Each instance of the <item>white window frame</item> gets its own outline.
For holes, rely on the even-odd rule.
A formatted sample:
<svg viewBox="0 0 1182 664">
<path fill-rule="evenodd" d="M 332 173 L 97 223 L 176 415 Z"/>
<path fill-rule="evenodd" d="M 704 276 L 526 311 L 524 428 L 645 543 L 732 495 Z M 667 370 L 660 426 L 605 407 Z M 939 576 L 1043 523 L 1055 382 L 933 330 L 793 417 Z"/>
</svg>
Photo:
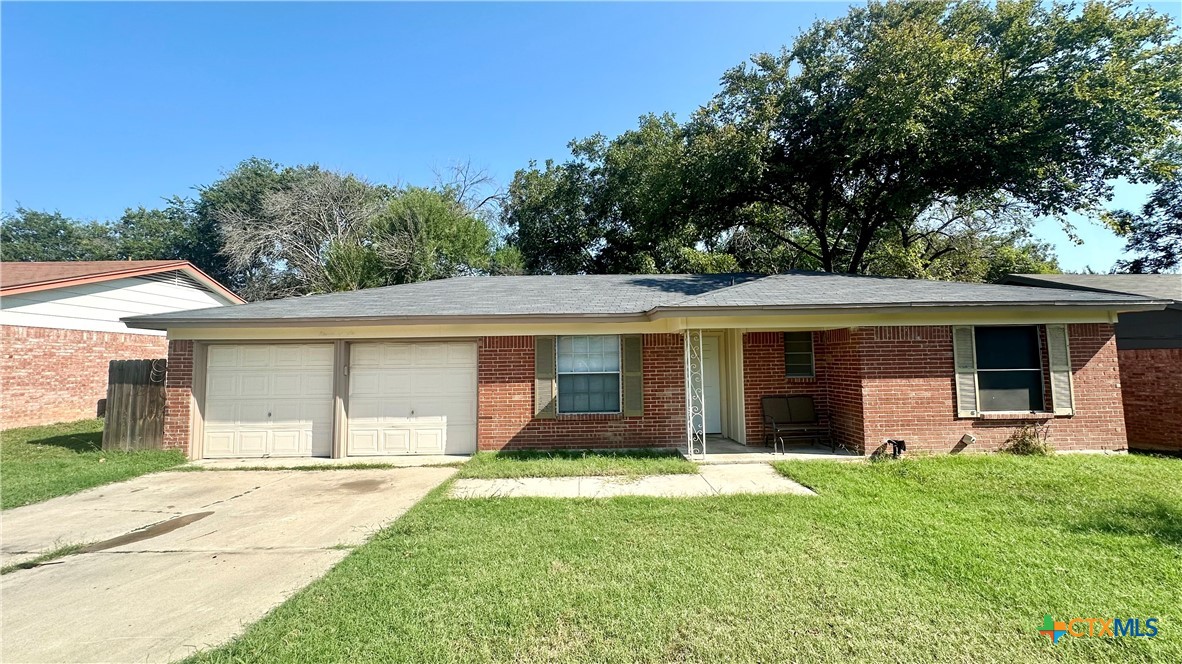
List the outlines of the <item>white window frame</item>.
<svg viewBox="0 0 1182 664">
<path fill-rule="evenodd" d="M 1038 372 L 1040 379 L 1039 383 L 1041 400 L 1040 408 L 1036 410 L 992 410 L 983 408 L 980 394 L 981 390 L 978 376 L 977 385 L 978 413 L 1042 413 L 1047 412 L 1047 400 L 1048 396 L 1046 368 L 1044 358 L 1043 336 L 1045 332 L 1044 326 L 1036 324 L 1023 324 L 1021 325 L 983 325 L 973 326 L 973 347 L 975 371 L 979 375 L 983 373 L 1000 373 L 1024 371 L 1033 372 Z M 1013 369 L 980 369 L 978 350 L 977 330 L 982 327 L 1018 327 L 1033 328 L 1035 336 L 1039 366 L 1035 368 Z"/>
<path fill-rule="evenodd" d="M 555 352 L 555 404 L 557 415 L 576 415 L 623 414 L 623 352 L 621 335 L 615 334 L 598 335 L 563 335 L 557 336 L 554 344 Z M 562 376 L 581 376 L 615 375 L 617 379 L 617 409 L 610 411 L 563 411 L 561 405 L 561 390 L 560 385 Z M 616 371 L 582 372 L 560 371 L 560 356 L 563 339 L 592 338 L 592 337 L 611 338 L 615 340 L 617 351 L 617 367 Z"/>
</svg>

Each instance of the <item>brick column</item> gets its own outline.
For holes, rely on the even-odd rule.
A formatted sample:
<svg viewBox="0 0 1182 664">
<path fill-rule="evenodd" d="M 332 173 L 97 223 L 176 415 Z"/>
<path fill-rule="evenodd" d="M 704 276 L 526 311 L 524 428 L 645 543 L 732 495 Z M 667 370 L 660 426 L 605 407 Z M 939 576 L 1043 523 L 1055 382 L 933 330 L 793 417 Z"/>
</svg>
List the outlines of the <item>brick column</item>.
<svg viewBox="0 0 1182 664">
<path fill-rule="evenodd" d="M 190 448 L 192 391 L 193 379 L 193 341 L 185 340 L 171 340 L 168 346 L 168 364 L 165 382 L 166 402 L 165 406 L 163 447 L 167 449 L 178 449 L 189 455 Z"/>
</svg>

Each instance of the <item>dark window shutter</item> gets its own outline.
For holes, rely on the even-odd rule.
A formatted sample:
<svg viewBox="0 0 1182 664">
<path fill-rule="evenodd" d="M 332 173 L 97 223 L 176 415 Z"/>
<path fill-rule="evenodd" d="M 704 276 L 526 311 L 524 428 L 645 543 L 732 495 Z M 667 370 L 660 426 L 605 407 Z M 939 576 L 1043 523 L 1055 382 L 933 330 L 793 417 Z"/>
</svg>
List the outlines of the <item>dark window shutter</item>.
<svg viewBox="0 0 1182 664">
<path fill-rule="evenodd" d="M 538 336 L 534 338 L 535 346 L 535 417 L 541 419 L 554 419 L 556 415 L 556 336 Z"/>
<path fill-rule="evenodd" d="M 643 416 L 643 337 L 639 335 L 626 335 L 621 337 L 621 365 L 623 401 L 622 411 L 625 416 Z"/>
</svg>

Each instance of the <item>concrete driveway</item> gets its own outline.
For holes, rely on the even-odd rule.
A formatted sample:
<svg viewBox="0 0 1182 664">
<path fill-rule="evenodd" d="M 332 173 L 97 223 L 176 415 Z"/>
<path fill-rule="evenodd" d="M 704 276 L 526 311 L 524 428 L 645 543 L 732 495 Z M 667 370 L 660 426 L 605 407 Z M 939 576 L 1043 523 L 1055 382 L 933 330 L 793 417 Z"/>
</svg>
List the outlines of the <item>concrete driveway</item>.
<svg viewBox="0 0 1182 664">
<path fill-rule="evenodd" d="M 336 564 L 354 547 L 403 513 L 454 472 L 453 468 L 424 467 L 372 470 L 167 472 L 151 475 L 0 513 L 3 564 L 8 565 L 69 544 L 99 542 L 98 549 L 0 577 L 0 598 L 3 624 L 0 659 L 5 662 L 166 662 L 223 643 Z"/>
</svg>

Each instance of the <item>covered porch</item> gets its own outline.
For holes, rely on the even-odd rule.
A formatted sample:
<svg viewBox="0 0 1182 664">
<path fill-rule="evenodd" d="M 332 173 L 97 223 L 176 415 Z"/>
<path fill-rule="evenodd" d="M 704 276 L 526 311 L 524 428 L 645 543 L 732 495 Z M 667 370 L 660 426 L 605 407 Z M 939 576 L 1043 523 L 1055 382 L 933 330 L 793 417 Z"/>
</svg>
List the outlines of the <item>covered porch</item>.
<svg viewBox="0 0 1182 664">
<path fill-rule="evenodd" d="M 855 381 L 844 375 L 852 370 L 838 358 L 850 340 L 849 329 L 812 329 L 771 330 L 733 329 L 688 329 L 683 331 L 684 351 L 687 456 L 700 462 L 715 463 L 765 462 L 776 459 L 809 458 L 859 459 L 861 439 L 849 434 L 849 423 L 860 419 L 860 399 L 845 398 L 845 391 L 857 389 Z M 764 418 L 766 397 L 789 397 L 795 402 L 805 400 L 814 416 L 808 419 L 809 427 L 817 436 L 803 436 L 774 451 Z"/>
</svg>

